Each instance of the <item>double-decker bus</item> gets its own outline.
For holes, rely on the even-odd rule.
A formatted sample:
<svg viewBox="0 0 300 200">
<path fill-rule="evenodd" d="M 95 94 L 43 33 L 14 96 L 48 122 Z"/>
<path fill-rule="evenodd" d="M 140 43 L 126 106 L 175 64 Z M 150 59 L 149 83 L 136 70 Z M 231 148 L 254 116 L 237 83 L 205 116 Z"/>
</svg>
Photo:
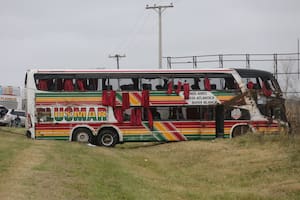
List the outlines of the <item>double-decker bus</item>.
<svg viewBox="0 0 300 200">
<path fill-rule="evenodd" d="M 224 138 L 229 138 L 244 134 L 248 132 L 275 133 L 288 129 L 283 96 L 277 81 L 271 73 L 262 70 L 246 69 L 224 69 L 160 70 L 89 70 L 85 69 L 63 70 L 56 70 L 36 69 L 28 70 L 26 74 L 25 87 L 27 103 L 26 109 L 27 113 L 27 136 L 36 139 L 58 139 L 82 142 L 88 142 L 103 146 L 110 147 L 122 142 L 161 142 Z"/>
</svg>

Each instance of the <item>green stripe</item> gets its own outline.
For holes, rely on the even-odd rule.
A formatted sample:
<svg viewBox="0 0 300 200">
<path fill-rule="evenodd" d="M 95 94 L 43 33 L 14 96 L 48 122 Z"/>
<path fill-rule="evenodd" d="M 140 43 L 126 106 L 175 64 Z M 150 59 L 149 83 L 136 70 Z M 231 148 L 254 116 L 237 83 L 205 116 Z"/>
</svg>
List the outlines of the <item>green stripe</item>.
<svg viewBox="0 0 300 200">
<path fill-rule="evenodd" d="M 163 134 L 158 131 L 160 130 L 158 130 L 154 127 L 153 126 L 152 133 L 156 139 L 157 138 L 159 141 L 168 141 L 164 136 Z M 150 126 L 149 128 L 149 123 L 147 122 L 142 123 L 144 124 L 144 127 L 145 125 L 147 129 L 151 130 Z"/>
<path fill-rule="evenodd" d="M 216 137 L 216 135 L 214 134 L 212 135 L 184 135 L 187 139 L 188 140 L 195 140 L 210 139 L 215 139 Z"/>
<path fill-rule="evenodd" d="M 229 92 L 231 91 L 227 92 L 225 92 L 221 91 L 223 92 L 216 91 L 212 91 L 211 93 L 216 96 L 235 96 L 239 94 L 240 93 L 234 92 Z"/>
<path fill-rule="evenodd" d="M 121 103 L 122 101 L 122 93 L 116 93 L 116 97 Z"/>
<path fill-rule="evenodd" d="M 123 136 L 123 141 L 126 142 L 157 142 L 158 140 L 152 135 L 126 135 L 128 136 Z"/>
<path fill-rule="evenodd" d="M 69 140 L 69 137 L 67 136 L 37 136 L 36 139 L 51 140 Z"/>
<path fill-rule="evenodd" d="M 169 94 L 167 94 L 167 91 L 151 91 L 150 94 L 152 96 L 179 96 L 175 93 Z"/>
</svg>

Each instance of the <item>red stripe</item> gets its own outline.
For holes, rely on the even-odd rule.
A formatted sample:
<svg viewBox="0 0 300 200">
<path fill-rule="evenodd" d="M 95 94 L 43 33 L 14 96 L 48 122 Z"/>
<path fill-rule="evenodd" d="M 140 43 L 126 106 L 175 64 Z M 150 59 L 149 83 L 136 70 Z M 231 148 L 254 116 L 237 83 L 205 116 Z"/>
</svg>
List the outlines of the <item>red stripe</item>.
<svg viewBox="0 0 300 200">
<path fill-rule="evenodd" d="M 170 130 L 170 134 L 171 133 L 176 137 L 177 137 L 178 140 L 183 141 L 187 139 L 181 134 L 172 126 L 171 122 L 167 122 L 162 124 Z"/>
<path fill-rule="evenodd" d="M 141 104 L 142 97 L 141 93 L 137 92 L 132 92 L 134 93 L 129 93 L 132 94 L 135 98 L 136 96 L 136 98 Z"/>
<path fill-rule="evenodd" d="M 151 100 L 151 103 L 167 103 L 171 105 L 174 103 L 187 103 L 183 100 L 174 100 L 170 101 L 172 100 L 167 101 L 157 100 L 155 101 Z"/>
</svg>

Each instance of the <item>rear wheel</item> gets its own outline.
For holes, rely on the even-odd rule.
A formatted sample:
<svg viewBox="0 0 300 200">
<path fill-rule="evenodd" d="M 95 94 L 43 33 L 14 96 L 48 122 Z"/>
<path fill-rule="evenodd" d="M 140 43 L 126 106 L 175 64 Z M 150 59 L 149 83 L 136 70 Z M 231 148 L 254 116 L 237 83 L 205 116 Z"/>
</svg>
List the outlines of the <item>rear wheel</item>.
<svg viewBox="0 0 300 200">
<path fill-rule="evenodd" d="M 248 126 L 238 126 L 236 127 L 235 127 L 232 133 L 232 137 L 236 137 L 241 136 L 251 131 L 250 127 Z"/>
<path fill-rule="evenodd" d="M 75 141 L 82 143 L 92 143 L 93 139 L 93 135 L 92 135 L 91 131 L 85 128 L 79 128 L 74 131 L 72 140 Z"/>
<path fill-rule="evenodd" d="M 97 137 L 97 144 L 101 146 L 110 147 L 112 147 L 116 145 L 119 141 L 119 139 L 118 135 L 115 130 L 111 129 L 103 129 L 105 130 L 101 130 Z"/>
</svg>

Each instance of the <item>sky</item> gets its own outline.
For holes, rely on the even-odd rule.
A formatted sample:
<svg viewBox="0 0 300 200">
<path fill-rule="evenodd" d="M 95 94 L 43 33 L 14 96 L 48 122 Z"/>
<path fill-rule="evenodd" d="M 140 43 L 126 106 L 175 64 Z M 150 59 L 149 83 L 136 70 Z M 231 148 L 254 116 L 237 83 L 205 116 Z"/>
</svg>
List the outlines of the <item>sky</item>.
<svg viewBox="0 0 300 200">
<path fill-rule="evenodd" d="M 300 36 L 300 0 L 177 0 L 169 1 L 147 0 L 46 0 L 0 0 L 0 66 L 1 72 L 0 85 L 23 86 L 26 69 L 35 68 L 85 68 L 99 68 L 116 69 L 116 60 L 108 56 L 117 54 L 127 56 L 120 59 L 120 69 L 134 69 L 158 69 L 158 14 L 153 10 L 144 8 L 148 5 L 168 5 L 172 2 L 174 7 L 165 10 L 162 17 L 163 47 L 163 56 L 189 56 L 228 53 L 278 53 L 297 52 L 297 40 Z M 165 59 L 163 68 L 167 68 Z"/>
</svg>

